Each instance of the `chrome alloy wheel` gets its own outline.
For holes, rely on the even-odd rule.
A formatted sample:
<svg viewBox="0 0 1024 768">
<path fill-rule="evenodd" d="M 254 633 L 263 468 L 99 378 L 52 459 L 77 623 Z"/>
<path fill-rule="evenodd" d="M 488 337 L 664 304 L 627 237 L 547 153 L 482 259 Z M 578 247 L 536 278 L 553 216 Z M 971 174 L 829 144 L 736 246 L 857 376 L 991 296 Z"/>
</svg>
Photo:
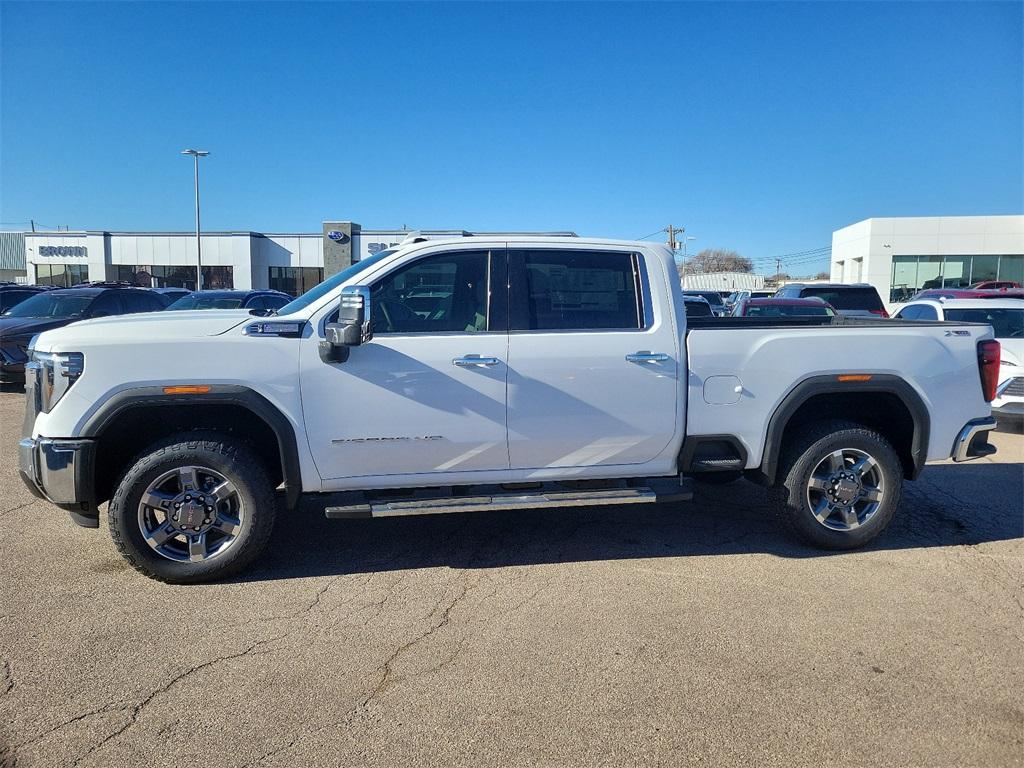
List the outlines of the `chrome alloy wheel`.
<svg viewBox="0 0 1024 768">
<path fill-rule="evenodd" d="M 838 531 L 848 531 L 866 524 L 879 511 L 884 490 L 884 479 L 878 463 L 872 456 L 858 449 L 844 448 L 833 452 L 820 461 L 812 472 L 807 484 L 806 493 L 808 504 L 818 522 L 827 528 Z"/>
<path fill-rule="evenodd" d="M 181 562 L 203 562 L 218 556 L 232 546 L 240 532 L 245 513 L 244 505 L 235 485 L 221 474 L 206 467 L 194 466 L 183 466 L 164 473 L 151 482 L 142 496 L 138 509 L 138 525 L 147 544 L 160 555 L 168 559 Z"/>
</svg>

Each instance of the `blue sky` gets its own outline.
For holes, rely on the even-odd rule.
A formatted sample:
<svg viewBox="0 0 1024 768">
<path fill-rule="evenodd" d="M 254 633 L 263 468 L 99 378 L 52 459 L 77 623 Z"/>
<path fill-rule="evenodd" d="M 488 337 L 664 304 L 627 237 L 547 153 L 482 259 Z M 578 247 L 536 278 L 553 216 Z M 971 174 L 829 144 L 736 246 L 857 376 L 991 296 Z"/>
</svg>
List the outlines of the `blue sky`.
<svg viewBox="0 0 1024 768">
<path fill-rule="evenodd" d="M 193 226 L 192 163 L 177 152 L 192 145 L 212 151 L 202 168 L 204 228 L 316 232 L 323 218 L 350 217 L 368 227 L 503 229 L 571 229 L 586 235 L 637 238 L 669 224 L 686 226 L 695 247 L 730 247 L 757 259 L 829 245 L 833 229 L 870 216 L 1022 213 L 1024 207 L 1021 3 L 413 4 L 114 4 L 4 3 L 0 6 L 0 218 L 6 227 L 30 219 L 73 228 L 187 230 Z"/>
</svg>

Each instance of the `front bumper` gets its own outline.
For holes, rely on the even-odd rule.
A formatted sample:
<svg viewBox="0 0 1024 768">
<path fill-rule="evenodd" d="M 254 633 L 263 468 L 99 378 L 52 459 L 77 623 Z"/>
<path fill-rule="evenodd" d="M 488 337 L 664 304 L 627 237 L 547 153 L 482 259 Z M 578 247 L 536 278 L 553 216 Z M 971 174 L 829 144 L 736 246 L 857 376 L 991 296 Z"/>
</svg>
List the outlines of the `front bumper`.
<svg viewBox="0 0 1024 768">
<path fill-rule="evenodd" d="M 24 483 L 35 496 L 46 499 L 69 512 L 74 522 L 85 527 L 98 527 L 98 514 L 95 496 L 94 476 L 96 445 L 95 440 L 83 439 L 59 439 L 26 437 L 19 442 L 19 473 Z"/>
<path fill-rule="evenodd" d="M 951 458 L 958 462 L 990 455 L 996 453 L 996 448 L 988 442 L 988 433 L 996 427 L 996 419 L 990 416 L 969 421 L 962 429 L 955 440 L 951 453 Z"/>
</svg>

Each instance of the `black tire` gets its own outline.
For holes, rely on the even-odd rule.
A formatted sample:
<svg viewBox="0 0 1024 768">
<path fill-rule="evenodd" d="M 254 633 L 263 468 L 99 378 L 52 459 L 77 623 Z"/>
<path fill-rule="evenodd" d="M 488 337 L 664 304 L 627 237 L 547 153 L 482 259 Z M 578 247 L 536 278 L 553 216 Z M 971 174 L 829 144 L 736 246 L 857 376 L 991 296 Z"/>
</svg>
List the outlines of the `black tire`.
<svg viewBox="0 0 1024 768">
<path fill-rule="evenodd" d="M 740 470 L 730 470 L 726 471 L 706 472 L 698 472 L 691 475 L 692 479 L 698 483 L 708 485 L 719 486 L 729 484 L 742 478 L 743 474 Z"/>
<path fill-rule="evenodd" d="M 256 453 L 243 442 L 217 432 L 194 432 L 174 435 L 151 446 L 139 455 L 119 481 L 108 507 L 109 528 L 115 546 L 132 567 L 153 579 L 176 584 L 200 583 L 224 578 L 240 571 L 249 565 L 261 554 L 271 535 L 276 517 L 277 501 L 268 473 Z M 231 481 L 246 512 L 230 547 L 204 561 L 192 562 L 171 560 L 159 554 L 147 543 L 139 524 L 139 507 L 144 491 L 161 475 L 178 467 L 191 465 L 207 467 Z"/>
<path fill-rule="evenodd" d="M 777 484 L 770 489 L 770 496 L 779 515 L 794 535 L 804 542 L 820 548 L 835 550 L 846 550 L 862 547 L 880 535 L 888 526 L 901 502 L 903 477 L 902 463 L 893 447 L 881 434 L 856 423 L 830 420 L 811 423 L 800 429 L 792 438 L 783 452 L 778 469 Z M 850 448 L 868 454 L 874 459 L 883 481 L 878 507 L 871 517 L 857 527 L 842 531 L 829 528 L 816 518 L 807 497 L 807 486 L 816 467 L 834 452 Z"/>
</svg>

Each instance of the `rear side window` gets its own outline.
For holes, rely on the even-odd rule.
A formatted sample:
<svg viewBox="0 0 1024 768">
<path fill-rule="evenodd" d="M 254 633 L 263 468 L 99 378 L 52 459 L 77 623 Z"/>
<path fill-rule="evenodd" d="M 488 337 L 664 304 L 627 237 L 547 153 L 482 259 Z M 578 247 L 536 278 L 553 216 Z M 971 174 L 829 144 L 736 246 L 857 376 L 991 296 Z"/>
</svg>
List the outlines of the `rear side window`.
<svg viewBox="0 0 1024 768">
<path fill-rule="evenodd" d="M 884 308 L 876 290 L 871 287 L 850 287 L 846 288 L 824 287 L 820 288 L 806 287 L 800 293 L 800 297 L 819 297 L 839 310 L 855 310 L 878 311 Z"/>
<path fill-rule="evenodd" d="M 136 313 L 161 311 L 165 305 L 156 295 L 143 292 L 125 291 L 121 296 L 126 308 L 126 313 Z"/>
<path fill-rule="evenodd" d="M 108 291 L 99 295 L 88 308 L 88 316 L 94 318 L 124 314 L 124 308 L 117 291 Z"/>
<path fill-rule="evenodd" d="M 643 310 L 640 286 L 638 257 L 632 253 L 573 250 L 510 251 L 509 259 L 512 282 L 512 302 L 510 324 L 512 330 L 628 330 L 643 328 Z"/>
<path fill-rule="evenodd" d="M 969 309 L 946 309 L 945 316 L 946 321 L 987 323 L 992 326 L 996 339 L 1006 339 L 1010 338 L 1019 339 L 1024 338 L 1024 309 L 1006 308 L 973 308 Z"/>
</svg>

